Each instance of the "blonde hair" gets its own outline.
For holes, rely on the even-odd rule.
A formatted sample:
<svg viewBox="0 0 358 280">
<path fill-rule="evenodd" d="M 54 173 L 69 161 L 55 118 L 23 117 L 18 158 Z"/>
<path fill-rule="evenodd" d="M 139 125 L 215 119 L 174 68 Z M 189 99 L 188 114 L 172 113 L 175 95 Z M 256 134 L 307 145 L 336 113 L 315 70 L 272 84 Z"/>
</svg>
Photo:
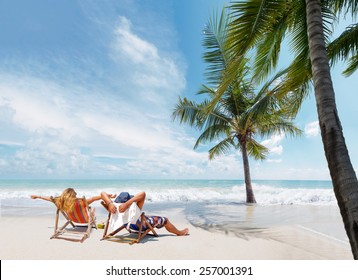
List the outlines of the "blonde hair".
<svg viewBox="0 0 358 280">
<path fill-rule="evenodd" d="M 56 197 L 55 202 L 59 209 L 66 212 L 71 212 L 73 209 L 77 198 L 76 197 L 77 194 L 73 188 L 66 188 L 62 193 L 60 197 Z"/>
</svg>

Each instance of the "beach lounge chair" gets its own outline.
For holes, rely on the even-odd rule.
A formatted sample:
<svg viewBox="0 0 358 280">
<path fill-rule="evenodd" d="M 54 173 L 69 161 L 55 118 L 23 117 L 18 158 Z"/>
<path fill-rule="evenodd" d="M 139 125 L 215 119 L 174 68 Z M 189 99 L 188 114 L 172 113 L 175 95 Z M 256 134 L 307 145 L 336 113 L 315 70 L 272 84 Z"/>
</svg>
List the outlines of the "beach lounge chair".
<svg viewBox="0 0 358 280">
<path fill-rule="evenodd" d="M 117 213 L 113 214 L 108 211 L 108 207 L 105 202 L 102 201 L 101 203 L 107 210 L 109 214 L 106 223 L 102 240 L 108 240 L 117 242 L 122 243 L 127 243 L 131 245 L 135 243 L 139 243 L 147 234 L 153 235 L 157 237 L 158 235 L 154 229 L 149 222 L 144 212 L 141 211 L 135 202 L 123 213 Z M 125 229 L 128 234 L 116 235 L 121 231 Z M 119 204 L 115 203 L 114 203 L 118 209 Z"/>
<path fill-rule="evenodd" d="M 57 209 L 56 214 L 55 227 L 54 234 L 49 239 L 62 239 L 70 241 L 80 242 L 82 243 L 85 239 L 89 237 L 91 232 L 92 228 L 96 228 L 95 218 L 87 201 L 85 197 L 76 200 L 74 210 L 68 213 L 59 209 L 55 203 L 54 197 L 51 197 L 51 201 L 56 205 Z M 60 212 L 61 212 L 66 221 L 61 227 L 59 227 L 60 217 Z"/>
</svg>

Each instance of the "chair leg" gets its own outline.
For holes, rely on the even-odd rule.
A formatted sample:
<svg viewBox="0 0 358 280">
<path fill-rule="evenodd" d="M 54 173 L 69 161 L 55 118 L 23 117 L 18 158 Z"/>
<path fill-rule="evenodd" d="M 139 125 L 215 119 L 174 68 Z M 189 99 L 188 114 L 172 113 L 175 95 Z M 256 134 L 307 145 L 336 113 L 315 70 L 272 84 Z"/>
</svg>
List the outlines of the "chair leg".
<svg viewBox="0 0 358 280">
<path fill-rule="evenodd" d="M 109 223 L 111 215 L 111 213 L 109 213 L 108 216 L 105 227 L 103 237 L 102 239 L 105 238 L 105 237 L 107 234 Z"/>
<path fill-rule="evenodd" d="M 57 232 L 58 225 L 59 219 L 59 209 L 57 209 L 56 214 L 55 223 L 55 227 L 54 232 Z"/>
</svg>

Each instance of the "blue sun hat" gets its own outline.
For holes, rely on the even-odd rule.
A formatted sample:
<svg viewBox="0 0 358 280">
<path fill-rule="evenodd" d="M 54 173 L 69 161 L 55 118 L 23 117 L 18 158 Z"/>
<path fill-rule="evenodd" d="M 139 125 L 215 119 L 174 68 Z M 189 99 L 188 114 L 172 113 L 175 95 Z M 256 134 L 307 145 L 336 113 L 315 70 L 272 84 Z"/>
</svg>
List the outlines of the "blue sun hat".
<svg viewBox="0 0 358 280">
<path fill-rule="evenodd" d="M 131 195 L 127 192 L 122 192 L 116 197 L 115 202 L 118 203 L 124 203 L 133 197 L 133 195 Z"/>
</svg>

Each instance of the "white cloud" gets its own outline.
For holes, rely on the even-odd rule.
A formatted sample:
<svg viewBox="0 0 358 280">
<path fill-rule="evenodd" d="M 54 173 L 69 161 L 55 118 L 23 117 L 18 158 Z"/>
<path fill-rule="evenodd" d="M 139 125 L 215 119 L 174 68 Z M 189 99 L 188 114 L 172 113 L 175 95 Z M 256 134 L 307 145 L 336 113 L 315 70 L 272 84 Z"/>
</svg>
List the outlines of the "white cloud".
<svg viewBox="0 0 358 280">
<path fill-rule="evenodd" d="M 281 163 L 282 161 L 282 159 L 267 159 L 267 162 L 272 163 Z"/>
<path fill-rule="evenodd" d="M 170 100 L 174 97 L 178 96 L 185 86 L 185 79 L 183 74 L 182 63 L 173 59 L 178 56 L 173 53 L 169 53 L 161 52 L 153 43 L 149 42 L 133 32 L 131 23 L 126 17 L 120 17 L 114 33 L 114 37 L 112 45 L 112 56 L 119 66 L 122 76 L 127 82 L 132 83 L 132 90 L 136 97 L 137 102 L 141 104 L 143 100 L 162 105 Z"/>
<path fill-rule="evenodd" d="M 308 137 L 315 137 L 319 135 L 320 131 L 319 123 L 318 121 L 314 121 L 314 122 L 307 123 L 305 126 L 305 135 Z"/>
<path fill-rule="evenodd" d="M 89 165 L 88 156 L 84 155 L 79 149 L 80 148 L 60 139 L 56 139 L 44 137 L 30 141 L 25 148 L 20 149 L 8 160 L 9 162 L 7 173 L 14 174 L 20 171 L 22 174 L 38 176 L 54 175 L 61 176 L 70 176 L 74 174 L 84 174 Z"/>
<path fill-rule="evenodd" d="M 8 165 L 7 161 L 3 159 L 0 158 L 0 167 L 4 167 Z"/>
<path fill-rule="evenodd" d="M 66 102 L 63 95 L 67 90 L 61 86 L 52 82 L 46 81 L 31 77 L 19 77 L 1 74 L 0 89 L 3 101 L 1 106 L 6 106 L 8 111 L 12 111 L 12 116 L 8 119 L 14 124 L 31 133 L 48 133 L 51 129 L 61 131 L 67 136 L 80 135 L 79 126 L 75 124 L 73 119 L 74 111 L 68 110 L 71 108 L 66 108 Z"/>
<path fill-rule="evenodd" d="M 170 138 L 170 134 L 168 135 L 153 126 L 148 119 L 138 123 L 138 119 L 127 119 L 122 116 L 107 116 L 98 114 L 96 115 L 86 115 L 82 116 L 83 121 L 86 126 L 109 138 L 116 140 L 122 145 L 123 145 L 145 150 L 150 149 L 160 149 L 174 145 L 173 141 Z"/>
<path fill-rule="evenodd" d="M 285 135 L 286 134 L 282 133 L 280 134 L 276 134 L 271 136 L 270 138 L 263 141 L 260 143 L 269 149 L 271 154 L 281 155 L 283 152 L 283 147 L 281 144 L 282 140 L 284 139 Z"/>
<path fill-rule="evenodd" d="M 4 141 L 0 140 L 0 145 L 10 146 L 17 147 L 21 147 L 25 145 L 22 143 L 10 141 Z"/>
<path fill-rule="evenodd" d="M 29 67 L 21 61 L 15 61 L 11 72 L 0 66 L 0 120 L 8 130 L 4 138 L 0 139 L 4 143 L 21 143 L 17 148 L 7 152 L 6 157 L 0 161 L 0 175 L 7 175 L 63 177 L 127 177 L 212 178 L 238 178 L 243 176 L 241 163 L 236 155 L 221 157 L 209 162 L 207 152 L 193 151 L 194 139 L 177 123 L 172 122 L 171 113 L 178 96 L 185 87 L 185 65 L 178 54 L 168 48 L 164 51 L 159 42 L 166 42 L 169 37 L 162 38 L 158 35 L 156 42 L 144 37 L 146 26 L 133 26 L 129 19 L 122 16 L 114 23 L 107 22 L 100 27 L 112 29 L 104 33 L 113 35 L 102 43 L 108 48 L 99 52 L 101 56 L 94 59 L 84 56 L 70 61 L 65 57 L 57 57 L 45 64 L 38 60 Z M 21 141 L 9 135 L 24 135 Z M 171 26 L 164 26 L 166 35 Z M 141 30 L 140 34 L 135 30 Z"/>
<path fill-rule="evenodd" d="M 155 66 L 157 61 L 159 60 L 158 49 L 151 43 L 142 39 L 131 31 L 132 26 L 130 21 L 122 15 L 119 19 L 119 24 L 115 30 L 116 38 L 116 43 L 114 47 L 116 51 L 122 54 L 136 64 L 150 64 L 151 66 Z"/>
<path fill-rule="evenodd" d="M 181 63 L 173 59 L 169 53 L 162 53 L 160 47 L 134 33 L 129 19 L 121 17 L 115 29 L 111 50 L 115 63 L 111 75 L 117 79 L 93 80 L 78 72 L 78 68 L 67 63 L 69 76 L 62 74 L 47 75 L 49 69 L 40 65 L 28 69 L 18 61 L 21 71 L 0 71 L 0 116 L 4 116 L 1 121 L 10 129 L 1 141 L 5 143 L 16 143 L 7 135 L 20 133 L 24 135 L 21 148 L 9 154 L 6 159 L 1 161 L 2 173 L 45 176 L 82 176 L 86 174 L 96 176 L 120 176 L 141 175 L 158 177 L 162 175 L 178 177 L 205 173 L 205 164 L 207 164 L 207 153 L 198 153 L 192 150 L 194 140 L 188 141 L 188 137 L 178 123 L 172 123 L 170 116 L 177 96 L 185 86 L 184 71 L 181 67 Z M 100 69 L 100 73 L 105 73 L 108 69 Z M 77 79 L 73 79 L 75 73 Z"/>
</svg>

